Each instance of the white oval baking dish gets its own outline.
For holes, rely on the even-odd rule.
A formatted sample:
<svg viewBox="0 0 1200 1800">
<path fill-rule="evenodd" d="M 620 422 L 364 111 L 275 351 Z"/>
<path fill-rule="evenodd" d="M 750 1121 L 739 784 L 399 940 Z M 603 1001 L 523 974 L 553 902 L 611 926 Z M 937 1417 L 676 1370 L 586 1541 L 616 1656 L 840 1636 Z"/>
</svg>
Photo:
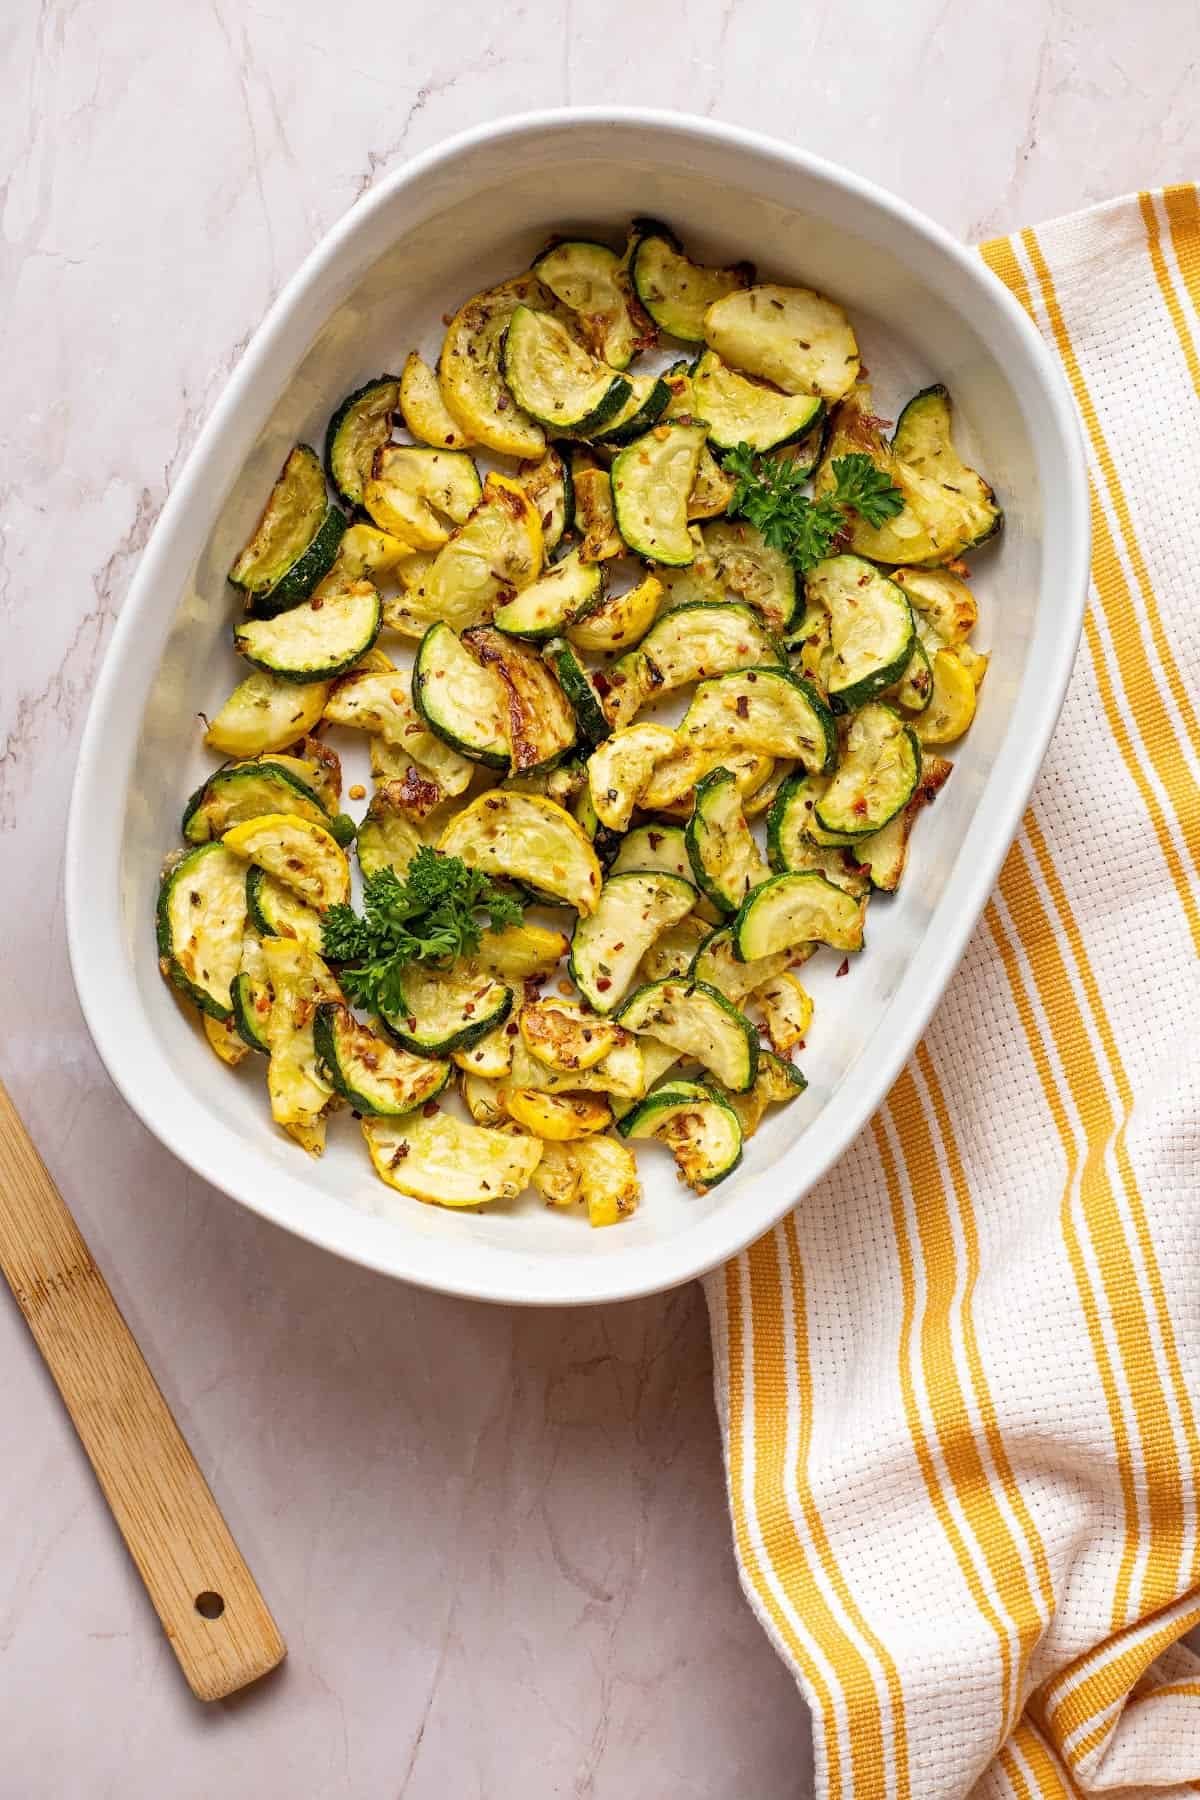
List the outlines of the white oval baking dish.
<svg viewBox="0 0 1200 1800">
<path fill-rule="evenodd" d="M 128 1104 L 176 1155 L 228 1195 L 325 1248 L 394 1276 L 466 1296 L 521 1303 L 586 1303 L 651 1293 L 706 1271 L 761 1234 L 821 1176 L 875 1111 L 939 1000 L 991 888 L 1049 741 L 1072 665 L 1086 597 L 1089 533 L 1083 458 L 1068 392 L 1035 330 L 979 259 L 911 209 L 846 171 L 746 131 L 662 112 L 592 109 L 526 115 L 466 134 L 409 163 L 355 207 L 315 250 L 272 307 L 202 432 L 141 559 L 96 687 L 78 764 L 67 843 L 66 898 L 70 954 L 82 1007 L 101 1056 Z M 208 766 L 194 715 L 216 707 L 236 678 L 224 573 L 292 442 L 318 443 L 339 396 L 419 344 L 436 352 L 442 312 L 471 292 L 524 266 L 549 229 L 620 227 L 635 212 L 667 217 L 705 261 L 751 256 L 769 276 L 822 287 L 849 306 L 885 412 L 930 378 L 950 385 L 969 447 L 1006 506 L 1006 533 L 976 564 L 985 615 L 977 641 L 993 655 L 975 726 L 954 752 L 957 772 L 920 828 L 902 894 L 872 910 L 869 949 L 846 982 L 816 975 L 817 1018 L 804 1060 L 810 1091 L 765 1121 L 737 1175 L 701 1199 L 677 1187 L 665 1151 L 642 1152 L 646 1197 L 633 1221 L 599 1233 L 526 1197 L 509 1211 L 464 1215 L 401 1199 L 377 1182 L 348 1114 L 315 1164 L 272 1127 L 259 1071 L 240 1081 L 216 1062 L 156 969 L 152 910 L 162 855 L 177 840 L 181 802 Z"/>
</svg>

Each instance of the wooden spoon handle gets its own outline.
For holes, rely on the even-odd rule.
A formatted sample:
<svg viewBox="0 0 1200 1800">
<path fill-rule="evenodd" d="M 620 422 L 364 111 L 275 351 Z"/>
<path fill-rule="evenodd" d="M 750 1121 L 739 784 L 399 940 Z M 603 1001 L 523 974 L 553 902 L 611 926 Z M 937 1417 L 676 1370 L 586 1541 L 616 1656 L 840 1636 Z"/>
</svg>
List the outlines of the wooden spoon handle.
<svg viewBox="0 0 1200 1800">
<path fill-rule="evenodd" d="M 0 1265 L 65 1402 L 122 1534 L 193 1693 L 202 1701 L 225 1697 L 274 1668 L 286 1653 L 285 1644 L 223 1517 L 67 1207 L 56 1189 L 4 1087 L 0 1083 Z"/>
</svg>

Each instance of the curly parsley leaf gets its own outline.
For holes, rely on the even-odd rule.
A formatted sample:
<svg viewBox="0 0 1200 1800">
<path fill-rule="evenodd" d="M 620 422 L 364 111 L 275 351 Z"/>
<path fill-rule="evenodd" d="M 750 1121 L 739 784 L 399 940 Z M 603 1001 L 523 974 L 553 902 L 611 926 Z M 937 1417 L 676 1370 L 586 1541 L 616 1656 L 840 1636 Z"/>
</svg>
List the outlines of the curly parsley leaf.
<svg viewBox="0 0 1200 1800">
<path fill-rule="evenodd" d="M 834 460 L 832 467 L 835 484 L 832 491 L 814 499 L 804 492 L 806 477 L 794 460 L 758 455 L 743 441 L 724 457 L 725 470 L 736 479 L 728 510 L 731 515 L 744 517 L 760 531 L 765 541 L 785 554 L 798 570 L 805 573 L 831 553 L 850 530 L 849 512 L 855 511 L 875 527 L 903 510 L 903 495 L 865 453 L 855 453 Z"/>
<path fill-rule="evenodd" d="M 834 500 L 842 507 L 853 509 L 871 526 L 878 527 L 902 511 L 904 504 L 903 494 L 866 453 L 857 452 L 835 459 L 831 467 L 835 478 Z"/>
<path fill-rule="evenodd" d="M 375 872 L 365 881 L 362 915 L 348 905 L 331 906 L 323 916 L 322 947 L 328 959 L 343 964 L 339 977 L 347 996 L 367 1008 L 387 1014 L 403 1008 L 402 970 L 412 962 L 439 964 L 477 952 L 485 925 L 497 931 L 522 921 L 520 902 L 496 887 L 486 875 L 462 861 L 423 845 L 412 859 L 403 882 L 389 866 Z"/>
</svg>

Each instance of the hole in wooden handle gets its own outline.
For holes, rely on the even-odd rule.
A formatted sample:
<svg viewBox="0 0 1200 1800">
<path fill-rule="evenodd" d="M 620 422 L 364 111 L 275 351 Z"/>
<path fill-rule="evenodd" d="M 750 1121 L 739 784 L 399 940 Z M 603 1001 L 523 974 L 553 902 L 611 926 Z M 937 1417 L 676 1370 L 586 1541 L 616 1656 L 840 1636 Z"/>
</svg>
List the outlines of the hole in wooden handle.
<svg viewBox="0 0 1200 1800">
<path fill-rule="evenodd" d="M 196 1611 L 204 1618 L 210 1620 L 215 1620 L 221 1617 L 225 1609 L 225 1603 L 222 1595 L 210 1590 L 206 1590 L 197 1595 L 194 1602 Z"/>
</svg>

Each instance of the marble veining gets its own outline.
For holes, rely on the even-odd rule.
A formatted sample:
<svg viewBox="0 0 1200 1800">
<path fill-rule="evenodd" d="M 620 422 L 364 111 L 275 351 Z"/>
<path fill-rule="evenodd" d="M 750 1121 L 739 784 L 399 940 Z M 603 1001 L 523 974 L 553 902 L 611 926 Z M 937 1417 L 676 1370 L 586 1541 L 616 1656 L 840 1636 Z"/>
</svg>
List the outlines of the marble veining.
<svg viewBox="0 0 1200 1800">
<path fill-rule="evenodd" d="M 590 10 L 571 0 L 484 10 L 456 0 L 361 0 L 351 14 L 319 1 L 12 0 L 0 20 L 8 102 L 0 114 L 2 429 L 0 433 L 0 977 L 4 1024 L 0 1068 L 138 1335 L 290 1640 L 287 1666 L 257 1690 L 206 1713 L 190 1701 L 13 1305 L 0 1306 L 5 1386 L 0 1418 L 0 1709 L 5 1793 L 36 1800 L 296 1794 L 312 1800 L 589 1797 L 802 1800 L 811 1793 L 805 1710 L 737 1591 L 711 1397 L 711 1363 L 699 1290 L 597 1312 L 524 1314 L 437 1299 L 339 1264 L 238 1210 L 181 1169 L 129 1115 L 99 1067 L 73 999 L 60 916 L 62 835 L 75 749 L 94 676 L 138 555 L 203 420 L 280 284 L 327 227 L 404 158 L 463 127 L 537 105 L 640 103 L 705 113 L 802 143 L 889 185 L 970 240 L 1196 169 L 1200 135 L 1192 102 L 1200 29 L 1191 0 L 1132 10 L 1117 0 L 785 4 L 785 0 L 663 0 L 652 15 L 629 0 Z"/>
</svg>

